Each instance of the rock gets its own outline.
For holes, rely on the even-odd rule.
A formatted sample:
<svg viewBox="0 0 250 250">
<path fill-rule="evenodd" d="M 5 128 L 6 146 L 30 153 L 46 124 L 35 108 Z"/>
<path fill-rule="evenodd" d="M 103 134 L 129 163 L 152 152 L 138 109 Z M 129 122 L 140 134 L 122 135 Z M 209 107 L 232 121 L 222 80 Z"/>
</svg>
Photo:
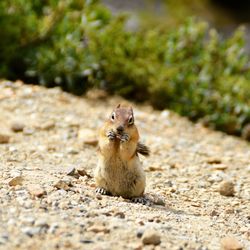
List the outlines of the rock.
<svg viewBox="0 0 250 250">
<path fill-rule="evenodd" d="M 37 197 L 39 198 L 46 194 L 46 192 L 40 185 L 36 184 L 32 184 L 27 187 L 27 188 L 29 192 L 33 197 Z"/>
<path fill-rule="evenodd" d="M 235 191 L 234 190 L 234 184 L 230 181 L 226 181 L 222 182 L 219 188 L 219 193 L 224 196 L 234 196 Z"/>
<path fill-rule="evenodd" d="M 71 166 L 67 168 L 66 173 L 66 174 L 70 176 L 74 176 L 76 174 L 76 170 L 74 166 Z"/>
<path fill-rule="evenodd" d="M 87 129 L 81 129 L 80 131 L 79 129 L 78 135 L 78 139 L 79 141 L 84 143 L 85 144 L 95 146 L 98 144 L 97 136 L 95 132 L 93 130 Z"/>
<path fill-rule="evenodd" d="M 10 139 L 10 136 L 6 134 L 0 133 L 0 144 L 4 144 L 9 143 Z"/>
<path fill-rule="evenodd" d="M 142 236 L 142 242 L 144 245 L 148 245 L 150 244 L 155 245 L 159 245 L 161 242 L 161 238 L 159 234 L 156 230 L 152 229 L 149 229 L 145 230 L 145 231 Z"/>
<path fill-rule="evenodd" d="M 216 210 L 212 210 L 210 213 L 210 216 L 218 216 L 219 214 Z"/>
<path fill-rule="evenodd" d="M 72 181 L 75 179 L 71 176 L 64 176 L 62 179 L 62 181 L 66 183 L 68 186 L 72 186 Z"/>
<path fill-rule="evenodd" d="M 35 221 L 35 218 L 33 217 L 22 217 L 18 219 L 23 223 L 31 225 L 33 225 Z"/>
<path fill-rule="evenodd" d="M 242 250 L 243 248 L 243 247 L 238 240 L 232 237 L 226 237 L 221 240 L 221 246 L 222 250 Z"/>
<path fill-rule="evenodd" d="M 164 198 L 159 196 L 160 195 L 149 193 L 151 194 L 147 194 L 146 196 L 149 201 L 156 205 L 166 206 L 165 205 L 165 203 Z"/>
<path fill-rule="evenodd" d="M 48 233 L 53 234 L 54 234 L 59 227 L 58 223 L 52 223 L 49 228 L 48 231 Z"/>
<path fill-rule="evenodd" d="M 113 215 L 116 217 L 123 219 L 125 218 L 125 214 L 122 212 L 117 212 Z"/>
<path fill-rule="evenodd" d="M 227 165 L 223 164 L 215 164 L 212 166 L 212 170 L 226 170 L 228 168 Z"/>
<path fill-rule="evenodd" d="M 66 181 L 60 180 L 58 181 L 54 184 L 54 187 L 58 188 L 56 189 L 61 189 L 66 190 L 66 191 L 70 189 L 70 188 Z"/>
<path fill-rule="evenodd" d="M 77 173 L 81 176 L 88 176 L 86 177 L 91 178 L 91 176 L 87 173 L 85 169 L 81 167 L 77 167 L 76 169 Z"/>
<path fill-rule="evenodd" d="M 91 226 L 86 230 L 89 231 L 96 233 L 101 233 L 99 232 L 105 233 L 105 234 L 110 232 L 110 230 L 104 226 L 100 225 L 95 225 Z"/>
<path fill-rule="evenodd" d="M 22 185 L 23 179 L 23 177 L 21 176 L 17 176 L 13 178 L 8 182 L 9 186 L 11 186 Z"/>
<path fill-rule="evenodd" d="M 208 183 L 206 181 L 200 180 L 202 181 L 199 181 L 197 185 L 199 189 L 200 188 L 204 188 L 204 189 L 208 187 Z"/>
<path fill-rule="evenodd" d="M 44 130 L 49 130 L 54 128 L 55 126 L 55 125 L 54 121 L 47 121 L 44 123 L 38 125 L 39 129 Z"/>
<path fill-rule="evenodd" d="M 37 219 L 34 224 L 36 227 L 43 227 L 48 228 L 49 226 L 49 225 L 46 219 L 44 218 L 39 218 L 41 219 Z"/>
<path fill-rule="evenodd" d="M 35 235 L 40 233 L 40 228 L 38 227 L 23 227 L 25 228 L 21 228 L 21 231 L 25 234 L 31 237 Z"/>
<path fill-rule="evenodd" d="M 67 149 L 67 153 L 70 154 L 71 154 L 75 155 L 79 153 L 80 152 L 76 149 L 72 147 L 71 147 Z"/>
<path fill-rule="evenodd" d="M 159 166 L 149 166 L 147 170 L 147 171 L 151 172 L 149 171 L 163 171 L 163 168 Z"/>
<path fill-rule="evenodd" d="M 210 164 L 221 164 L 221 160 L 218 158 L 209 158 L 209 160 L 208 158 L 206 162 Z"/>
<path fill-rule="evenodd" d="M 137 238 L 141 238 L 145 231 L 145 227 L 140 227 L 139 229 L 138 227 L 136 234 Z"/>
<path fill-rule="evenodd" d="M 15 178 L 13 177 L 18 177 L 22 176 L 22 172 L 20 170 L 16 170 L 14 169 L 10 171 L 10 177 Z"/>
<path fill-rule="evenodd" d="M 18 132 L 22 132 L 25 126 L 23 123 L 18 122 L 14 122 L 13 124 L 12 122 L 11 129 L 12 131 L 16 133 Z"/>
<path fill-rule="evenodd" d="M 165 118 L 169 118 L 170 114 L 170 111 L 166 110 L 163 110 L 160 115 L 161 117 L 167 119 Z"/>
<path fill-rule="evenodd" d="M 95 242 L 92 240 L 84 239 L 80 239 L 80 242 L 84 244 L 88 244 L 93 243 Z"/>
<path fill-rule="evenodd" d="M 24 127 L 23 132 L 23 134 L 27 135 L 31 135 L 35 132 L 34 128 L 30 127 Z"/>
<path fill-rule="evenodd" d="M 220 182 L 224 179 L 223 178 L 219 173 L 214 173 L 212 174 L 208 177 L 207 181 L 211 183 Z"/>
<path fill-rule="evenodd" d="M 0 235 L 0 245 L 2 245 L 6 243 L 7 243 L 8 239 L 9 241 L 9 237 L 8 233 L 4 233 Z"/>
</svg>

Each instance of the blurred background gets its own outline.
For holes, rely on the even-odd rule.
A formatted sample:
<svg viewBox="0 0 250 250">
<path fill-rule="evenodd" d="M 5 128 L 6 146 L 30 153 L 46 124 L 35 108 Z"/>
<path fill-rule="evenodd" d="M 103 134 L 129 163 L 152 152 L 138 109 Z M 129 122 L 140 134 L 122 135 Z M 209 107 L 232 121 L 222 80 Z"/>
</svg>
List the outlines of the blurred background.
<svg viewBox="0 0 250 250">
<path fill-rule="evenodd" d="M 102 89 L 111 94 L 118 94 L 135 101 L 151 103 L 157 109 L 168 108 L 195 121 L 201 122 L 205 125 L 250 140 L 250 62 L 249 58 L 250 46 L 249 24 L 250 20 L 250 1 L 216 0 L 139 0 L 135 1 L 109 0 L 43 0 L 0 0 L 0 29 L 1 33 L 0 46 L 0 78 L 13 80 L 20 79 L 26 83 L 39 84 L 49 87 L 59 86 L 64 90 L 81 96 L 90 88 Z"/>
<path fill-rule="evenodd" d="M 141 0 L 133 1 L 111 0 L 102 0 L 102 3 L 106 5 L 114 14 L 122 12 L 130 12 L 130 20 L 131 29 L 137 28 L 139 25 L 152 26 L 156 25 L 171 26 L 175 26 L 184 22 L 188 16 L 195 16 L 207 21 L 212 26 L 217 28 L 223 35 L 227 36 L 236 28 L 240 25 L 244 24 L 244 25 L 248 34 L 250 18 L 250 1 L 216 0 L 181 0 L 177 1 L 171 0 Z M 249 52 L 250 46 L 250 38 L 247 33 L 246 37 L 247 41 L 246 45 Z"/>
</svg>

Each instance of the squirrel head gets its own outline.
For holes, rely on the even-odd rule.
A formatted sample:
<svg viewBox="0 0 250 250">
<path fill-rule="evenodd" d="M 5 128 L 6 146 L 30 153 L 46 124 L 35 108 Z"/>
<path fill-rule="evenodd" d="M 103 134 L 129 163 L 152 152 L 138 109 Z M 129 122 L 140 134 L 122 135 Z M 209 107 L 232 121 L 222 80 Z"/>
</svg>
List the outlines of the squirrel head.
<svg viewBox="0 0 250 250">
<path fill-rule="evenodd" d="M 134 118 L 133 111 L 132 107 L 122 106 L 119 104 L 113 111 L 110 116 L 109 121 L 113 126 L 114 130 L 119 134 L 121 134 L 134 126 Z"/>
</svg>

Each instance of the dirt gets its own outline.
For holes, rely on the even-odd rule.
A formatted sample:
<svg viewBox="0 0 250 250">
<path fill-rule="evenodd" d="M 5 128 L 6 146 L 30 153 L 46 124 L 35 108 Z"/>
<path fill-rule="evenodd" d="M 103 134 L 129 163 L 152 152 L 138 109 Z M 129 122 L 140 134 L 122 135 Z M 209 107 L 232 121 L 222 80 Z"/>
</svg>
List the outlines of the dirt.
<svg viewBox="0 0 250 250">
<path fill-rule="evenodd" d="M 164 204 L 151 206 L 133 203 L 120 197 L 96 195 L 93 174 L 97 161 L 96 131 L 118 103 L 127 102 L 119 97 L 110 97 L 101 92 L 91 91 L 86 97 L 77 97 L 63 92 L 58 88 L 47 89 L 39 86 L 25 85 L 20 82 L 1 81 L 0 86 L 0 169 L 0 224 L 0 249 L 179 249 L 214 250 L 224 248 L 250 249 L 250 146 L 247 142 L 204 127 L 200 124 L 194 124 L 167 110 L 155 111 L 150 106 L 131 103 L 134 108 L 136 123 L 141 135 L 141 141 L 150 146 L 152 155 L 148 158 L 141 158 L 146 172 L 147 181 L 146 194 L 161 200 Z M 222 188 L 226 188 L 224 183 L 230 183 L 230 192 L 223 192 L 230 195 L 223 195 Z"/>
</svg>

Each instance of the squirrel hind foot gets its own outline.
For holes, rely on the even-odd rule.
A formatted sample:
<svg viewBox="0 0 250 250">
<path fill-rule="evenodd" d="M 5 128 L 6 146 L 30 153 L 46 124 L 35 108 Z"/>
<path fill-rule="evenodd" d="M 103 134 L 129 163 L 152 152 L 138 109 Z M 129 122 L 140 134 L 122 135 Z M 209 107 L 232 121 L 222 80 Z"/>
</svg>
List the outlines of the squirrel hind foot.
<svg viewBox="0 0 250 250">
<path fill-rule="evenodd" d="M 150 155 L 150 151 L 149 147 L 144 144 L 140 142 L 138 142 L 137 145 L 136 152 L 145 156 L 149 156 Z"/>
<path fill-rule="evenodd" d="M 110 195 L 111 193 L 105 189 L 100 187 L 97 187 L 95 191 L 95 192 L 100 194 L 103 195 Z"/>
<path fill-rule="evenodd" d="M 151 206 L 152 204 L 152 202 L 148 199 L 145 197 L 135 197 L 130 200 L 134 203 L 139 203 L 144 205 Z"/>
</svg>

